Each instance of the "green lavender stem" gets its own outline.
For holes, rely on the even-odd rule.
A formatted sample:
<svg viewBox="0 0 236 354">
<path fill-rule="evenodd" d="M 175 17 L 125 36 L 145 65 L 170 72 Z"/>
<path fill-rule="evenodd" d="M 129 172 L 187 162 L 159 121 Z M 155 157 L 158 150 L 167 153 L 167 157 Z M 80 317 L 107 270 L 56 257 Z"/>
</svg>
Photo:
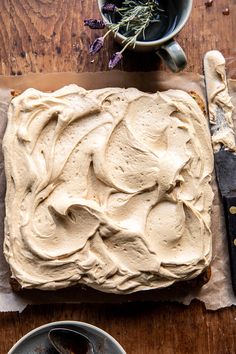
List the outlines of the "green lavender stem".
<svg viewBox="0 0 236 354">
<path fill-rule="evenodd" d="M 124 41 L 125 45 L 121 52 L 122 53 L 129 46 L 133 44 L 133 47 L 135 47 L 136 42 L 141 34 L 145 40 L 145 31 L 149 25 L 152 20 L 158 21 L 158 17 L 159 13 L 163 11 L 155 0 L 147 0 L 146 2 L 137 0 L 135 1 L 129 0 L 125 0 L 122 4 L 122 8 L 119 8 L 117 12 L 121 17 L 120 21 L 118 23 L 110 24 L 109 27 L 109 31 L 105 34 L 104 39 L 111 31 L 117 34 L 120 30 L 124 29 L 124 36 L 128 37 Z"/>
</svg>

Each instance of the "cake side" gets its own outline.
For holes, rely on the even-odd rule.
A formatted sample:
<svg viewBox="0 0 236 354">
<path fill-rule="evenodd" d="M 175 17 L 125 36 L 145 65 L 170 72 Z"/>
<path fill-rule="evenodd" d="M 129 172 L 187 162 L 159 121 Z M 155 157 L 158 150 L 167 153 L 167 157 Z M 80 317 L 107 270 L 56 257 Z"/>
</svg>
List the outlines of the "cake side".
<svg viewBox="0 0 236 354">
<path fill-rule="evenodd" d="M 206 118 L 193 98 L 185 92 L 176 90 L 153 94 L 144 93 L 134 89 L 106 89 L 90 91 L 71 85 L 52 93 L 43 93 L 31 88 L 13 99 L 8 114 L 8 125 L 4 140 L 4 152 L 7 182 L 6 207 L 6 233 L 4 251 L 11 268 L 13 278 L 24 288 L 53 289 L 62 288 L 80 283 L 105 292 L 124 293 L 166 287 L 176 282 L 188 280 L 197 276 L 210 264 L 211 254 L 210 209 L 213 195 L 210 185 L 213 162 L 211 143 Z"/>
</svg>

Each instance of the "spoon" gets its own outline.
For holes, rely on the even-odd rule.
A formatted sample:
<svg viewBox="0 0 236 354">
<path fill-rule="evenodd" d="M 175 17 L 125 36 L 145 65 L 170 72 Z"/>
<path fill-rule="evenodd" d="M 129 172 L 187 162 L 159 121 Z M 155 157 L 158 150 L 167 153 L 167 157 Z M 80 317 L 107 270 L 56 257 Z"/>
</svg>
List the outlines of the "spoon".
<svg viewBox="0 0 236 354">
<path fill-rule="evenodd" d="M 62 328 L 54 328 L 48 333 L 48 337 L 51 343 L 56 350 L 61 354 L 96 354 L 94 347 L 94 346 L 89 338 L 85 335 L 76 331 L 70 329 Z"/>
</svg>

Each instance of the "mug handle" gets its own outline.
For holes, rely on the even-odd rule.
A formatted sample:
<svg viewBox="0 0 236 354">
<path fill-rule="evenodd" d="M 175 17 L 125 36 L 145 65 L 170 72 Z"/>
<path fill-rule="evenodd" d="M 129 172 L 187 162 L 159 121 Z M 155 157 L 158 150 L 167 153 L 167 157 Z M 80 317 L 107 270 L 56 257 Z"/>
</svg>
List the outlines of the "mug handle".
<svg viewBox="0 0 236 354">
<path fill-rule="evenodd" d="M 179 44 L 176 41 L 172 40 L 163 45 L 158 49 L 156 53 L 165 63 L 172 71 L 176 73 L 182 70 L 186 67 L 187 63 L 187 59 L 185 54 L 183 50 Z"/>
</svg>

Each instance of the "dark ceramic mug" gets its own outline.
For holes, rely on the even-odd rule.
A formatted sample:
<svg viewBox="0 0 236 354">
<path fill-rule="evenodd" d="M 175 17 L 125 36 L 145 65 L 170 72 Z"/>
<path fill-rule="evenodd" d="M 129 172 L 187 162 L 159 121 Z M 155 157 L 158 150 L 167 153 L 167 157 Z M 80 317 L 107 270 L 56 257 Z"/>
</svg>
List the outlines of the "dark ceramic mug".
<svg viewBox="0 0 236 354">
<path fill-rule="evenodd" d="M 159 38 L 155 40 L 137 41 L 135 47 L 131 47 L 129 48 L 138 51 L 155 51 L 156 53 L 166 64 L 173 72 L 178 72 L 184 69 L 187 64 L 187 59 L 185 54 L 183 50 L 179 44 L 173 39 L 180 31 L 186 23 L 190 15 L 192 8 L 193 0 L 173 0 L 169 1 L 171 8 L 171 15 L 174 21 L 171 28 L 166 32 Z M 105 0 L 98 0 L 98 3 L 101 14 L 105 23 L 108 24 L 108 18 L 102 12 L 102 6 L 109 1 Z M 125 45 L 126 37 L 119 33 L 115 34 L 115 40 L 123 46 Z"/>
</svg>

